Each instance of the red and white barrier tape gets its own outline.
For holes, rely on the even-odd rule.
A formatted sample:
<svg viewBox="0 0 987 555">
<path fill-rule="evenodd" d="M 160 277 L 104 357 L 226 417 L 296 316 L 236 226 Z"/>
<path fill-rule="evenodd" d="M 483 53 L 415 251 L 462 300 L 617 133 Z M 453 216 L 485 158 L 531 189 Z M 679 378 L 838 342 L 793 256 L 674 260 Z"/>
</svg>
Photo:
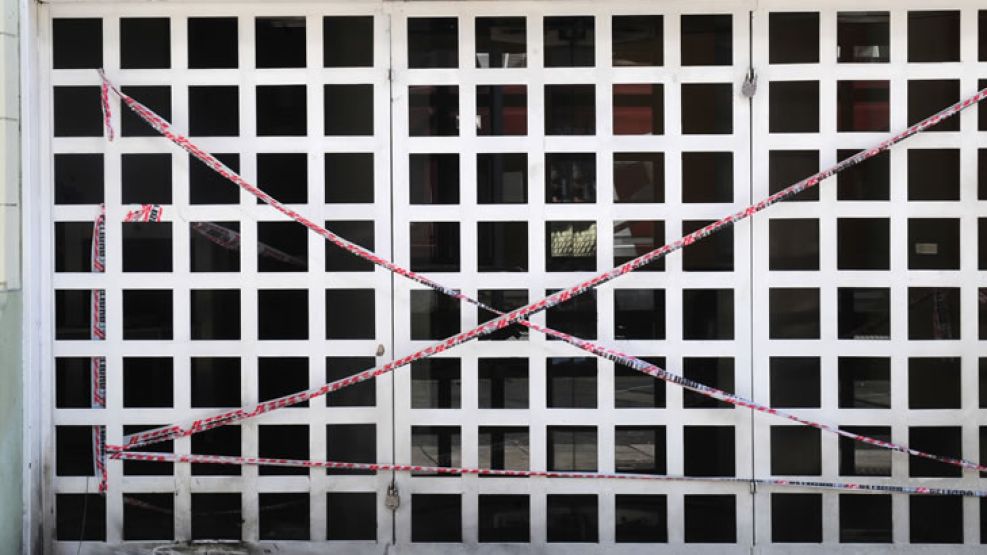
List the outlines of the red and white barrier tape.
<svg viewBox="0 0 987 555">
<path fill-rule="evenodd" d="M 885 493 L 987 497 L 987 491 L 916 486 L 905 486 L 841 482 L 729 477 L 702 477 L 649 474 L 511 470 L 425 466 L 400 464 L 297 460 L 270 458 L 120 451 L 112 451 L 109 458 L 122 460 L 200 464 L 244 465 L 380 471 L 416 472 L 452 475 L 469 474 L 496 477 L 526 477 L 549 478 L 635 480 L 672 482 L 708 482 L 756 484 L 756 485 L 821 489 L 863 491 Z"/>
<path fill-rule="evenodd" d="M 105 273 L 105 205 L 100 204 L 99 213 L 94 223 L 91 246 L 91 273 Z M 93 458 L 94 466 L 99 482 L 98 490 L 101 494 L 107 490 L 107 477 L 105 439 L 105 429 L 101 426 L 92 426 Z M 91 389 L 91 408 L 105 408 L 105 358 L 101 356 L 90 357 Z M 105 340 L 105 294 L 103 289 L 91 289 L 91 340 Z"/>
<path fill-rule="evenodd" d="M 822 180 L 871 157 L 905 139 L 932 126 L 987 97 L 987 88 L 968 98 L 950 106 L 871 149 L 858 153 L 747 208 L 582 283 L 499 317 L 473 329 L 448 338 L 442 342 L 376 369 L 368 370 L 309 391 L 291 395 L 195 421 L 187 426 L 176 425 L 159 428 L 126 437 L 122 448 L 127 449 L 189 435 L 293 405 L 381 375 L 417 360 L 442 352 L 472 339 L 517 323 L 553 336 L 593 353 L 722 401 L 784 418 L 869 444 L 965 468 L 987 471 L 987 467 L 975 462 L 926 453 L 909 447 L 848 432 L 832 425 L 811 421 L 675 375 L 628 355 L 522 320 L 532 314 L 556 305 L 597 286 L 617 278 L 751 216 L 774 204 L 816 185 Z M 141 103 L 122 93 L 100 72 L 103 82 L 133 111 L 164 136 L 231 181 L 281 212 L 337 245 L 362 258 L 456 298 L 498 313 L 503 314 L 458 292 L 398 266 L 332 233 L 285 206 L 248 182 L 183 136 L 172 132 L 170 124 Z"/>
</svg>

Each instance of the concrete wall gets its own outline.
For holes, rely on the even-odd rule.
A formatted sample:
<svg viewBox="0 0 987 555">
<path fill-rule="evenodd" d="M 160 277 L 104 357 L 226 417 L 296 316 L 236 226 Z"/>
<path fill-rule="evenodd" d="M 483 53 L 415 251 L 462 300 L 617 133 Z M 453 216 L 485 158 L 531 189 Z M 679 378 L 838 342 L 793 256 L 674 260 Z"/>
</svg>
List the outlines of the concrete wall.
<svg viewBox="0 0 987 555">
<path fill-rule="evenodd" d="M 19 553 L 22 548 L 24 506 L 22 480 L 24 467 L 22 446 L 23 430 L 21 333 L 22 325 L 22 299 L 20 277 L 20 199 L 18 59 L 18 0 L 0 0 L 0 546 L 3 553 Z"/>
</svg>

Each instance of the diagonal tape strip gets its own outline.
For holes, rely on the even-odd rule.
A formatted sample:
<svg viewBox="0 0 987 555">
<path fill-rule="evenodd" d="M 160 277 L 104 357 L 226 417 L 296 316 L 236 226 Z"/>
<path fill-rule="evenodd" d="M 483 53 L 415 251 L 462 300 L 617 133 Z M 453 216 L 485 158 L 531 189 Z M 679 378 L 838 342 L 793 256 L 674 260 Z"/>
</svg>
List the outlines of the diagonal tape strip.
<svg viewBox="0 0 987 555">
<path fill-rule="evenodd" d="M 198 158 L 215 171 L 284 214 L 351 253 L 453 297 L 502 315 L 474 329 L 451 337 L 442 342 L 375 369 L 362 372 L 312 390 L 291 395 L 195 421 L 187 426 L 173 425 L 125 437 L 124 448 L 143 446 L 208 430 L 299 403 L 381 375 L 417 360 L 442 352 L 472 339 L 517 323 L 556 337 L 585 350 L 705 395 L 739 406 L 778 416 L 858 441 L 919 457 L 971 469 L 987 471 L 987 467 L 972 461 L 927 453 L 901 445 L 841 430 L 836 426 L 813 421 L 692 381 L 625 354 L 525 321 L 527 316 L 554 306 L 691 244 L 755 214 L 774 204 L 816 185 L 822 180 L 861 162 L 930 127 L 987 97 L 987 88 L 942 110 L 868 150 L 862 151 L 759 202 L 694 232 L 580 284 L 506 314 L 486 306 L 460 293 L 392 263 L 332 233 L 285 206 L 248 182 L 183 136 L 172 132 L 170 124 L 141 103 L 119 91 L 101 71 L 100 75 L 108 90 L 119 96 L 127 106 L 165 137 Z"/>
<path fill-rule="evenodd" d="M 905 486 L 861 483 L 727 477 L 704 477 L 624 473 L 617 474 L 580 472 L 509 470 L 427 466 L 396 464 L 298 460 L 269 458 L 117 451 L 112 451 L 109 458 L 122 460 L 203 464 L 243 465 L 339 469 L 378 471 L 423 472 L 448 475 L 471 474 L 485 476 L 633 480 L 671 482 L 708 482 L 753 484 L 769 486 L 907 494 L 987 497 L 987 491 L 917 486 Z"/>
</svg>

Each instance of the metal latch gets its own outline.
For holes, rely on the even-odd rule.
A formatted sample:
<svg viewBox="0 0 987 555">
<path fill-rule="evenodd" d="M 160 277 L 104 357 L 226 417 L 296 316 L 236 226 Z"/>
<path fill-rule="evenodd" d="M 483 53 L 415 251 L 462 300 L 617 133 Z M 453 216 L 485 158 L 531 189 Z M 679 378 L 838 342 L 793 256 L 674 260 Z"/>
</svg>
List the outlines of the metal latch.
<svg viewBox="0 0 987 555">
<path fill-rule="evenodd" d="M 400 504 L 400 495 L 396 483 L 392 482 L 387 489 L 385 500 L 385 507 L 393 512 L 399 508 Z"/>
<path fill-rule="evenodd" d="M 755 95 L 757 88 L 757 76 L 752 66 L 750 67 L 741 87 L 741 94 L 747 98 L 751 98 Z"/>
</svg>

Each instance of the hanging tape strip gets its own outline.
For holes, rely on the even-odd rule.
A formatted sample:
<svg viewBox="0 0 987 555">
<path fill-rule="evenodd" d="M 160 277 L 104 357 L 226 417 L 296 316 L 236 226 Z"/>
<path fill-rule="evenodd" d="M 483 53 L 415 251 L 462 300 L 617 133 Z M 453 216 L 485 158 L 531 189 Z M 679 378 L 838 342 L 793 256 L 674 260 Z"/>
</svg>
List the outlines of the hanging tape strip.
<svg viewBox="0 0 987 555">
<path fill-rule="evenodd" d="M 987 97 L 987 88 L 968 98 L 948 107 L 868 150 L 860 152 L 747 208 L 582 283 L 490 321 L 480 326 L 376 369 L 365 371 L 310 391 L 298 393 L 255 405 L 248 410 L 242 408 L 192 422 L 189 426 L 174 425 L 124 437 L 124 448 L 133 448 L 204 431 L 299 403 L 381 375 L 419 359 L 439 353 L 472 339 L 517 323 L 564 340 L 585 350 L 703 394 L 732 404 L 775 415 L 858 441 L 919 457 L 976 470 L 987 471 L 987 467 L 971 461 L 930 454 L 901 445 L 841 430 L 836 426 L 808 420 L 681 377 L 623 353 L 535 325 L 521 319 L 567 300 L 590 289 L 612 280 L 746 218 L 778 202 L 816 185 L 822 180 L 871 157 L 905 139 L 932 126 Z M 458 292 L 391 263 L 332 233 L 285 206 L 251 184 L 183 136 L 173 133 L 168 123 L 148 108 L 109 84 L 108 88 L 120 97 L 128 107 L 164 136 L 193 155 L 224 177 L 335 244 L 369 261 L 461 300 L 466 301 L 496 313 L 504 314 Z M 99 71 L 104 83 L 109 83 L 106 75 Z"/>
<path fill-rule="evenodd" d="M 771 486 L 906 494 L 987 497 L 987 491 L 917 486 L 905 486 L 839 482 L 729 477 L 703 477 L 624 473 L 604 473 L 484 469 L 378 463 L 361 463 L 330 461 L 293 460 L 288 459 L 185 454 L 112 451 L 109 458 L 122 460 L 200 464 L 244 465 L 380 471 L 417 472 L 450 475 L 468 474 L 497 477 L 523 477 L 591 479 L 637 480 L 671 482 L 702 482 L 741 483 Z"/>
</svg>

